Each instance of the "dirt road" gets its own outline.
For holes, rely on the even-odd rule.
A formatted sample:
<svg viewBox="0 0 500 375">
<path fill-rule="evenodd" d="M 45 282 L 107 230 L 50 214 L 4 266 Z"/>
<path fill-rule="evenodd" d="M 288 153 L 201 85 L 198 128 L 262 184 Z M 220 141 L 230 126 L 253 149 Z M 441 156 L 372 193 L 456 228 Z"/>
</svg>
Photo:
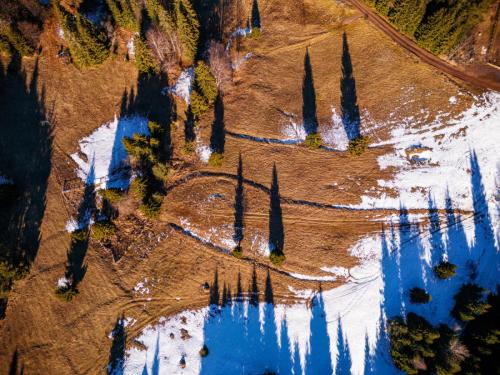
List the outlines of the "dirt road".
<svg viewBox="0 0 500 375">
<path fill-rule="evenodd" d="M 422 48 L 414 41 L 400 33 L 373 10 L 368 6 L 359 0 L 349 0 L 352 5 L 356 7 L 359 11 L 379 29 L 400 45 L 417 56 L 423 61 L 448 74 L 474 86 L 485 89 L 491 89 L 500 91 L 500 73 L 494 69 L 484 66 L 474 68 L 474 72 L 463 70 L 450 64 L 434 55 Z"/>
</svg>

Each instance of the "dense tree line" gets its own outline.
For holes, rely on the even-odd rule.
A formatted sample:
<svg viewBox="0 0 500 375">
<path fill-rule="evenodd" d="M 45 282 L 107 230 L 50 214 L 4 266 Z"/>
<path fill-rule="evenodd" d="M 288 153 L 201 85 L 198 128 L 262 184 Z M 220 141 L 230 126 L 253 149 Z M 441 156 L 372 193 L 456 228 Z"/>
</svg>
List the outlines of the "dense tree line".
<svg viewBox="0 0 500 375">
<path fill-rule="evenodd" d="M 380 13 L 388 18 L 391 23 L 404 33 L 415 39 L 420 45 L 434 53 L 438 54 L 449 53 L 467 34 L 476 24 L 480 22 L 484 13 L 494 0 L 364 0 L 370 4 Z"/>
<path fill-rule="evenodd" d="M 408 374 L 421 374 L 434 373 L 440 375 L 463 374 L 498 374 L 500 369 L 496 356 L 500 353 L 500 327 L 498 319 L 500 300 L 498 292 L 494 294 L 474 284 L 468 283 L 463 285 L 454 297 L 455 304 L 450 313 L 459 324 L 458 329 L 451 329 L 447 324 L 432 325 L 424 318 L 412 312 L 408 313 L 405 317 L 395 317 L 389 321 L 390 347 L 390 352 L 395 365 Z"/>
</svg>

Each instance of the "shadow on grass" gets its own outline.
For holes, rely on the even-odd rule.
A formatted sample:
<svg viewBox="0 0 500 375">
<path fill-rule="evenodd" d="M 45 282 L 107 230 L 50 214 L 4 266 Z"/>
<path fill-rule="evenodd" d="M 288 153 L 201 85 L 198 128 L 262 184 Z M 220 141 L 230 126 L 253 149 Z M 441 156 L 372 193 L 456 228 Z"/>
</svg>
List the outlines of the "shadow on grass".
<svg viewBox="0 0 500 375">
<path fill-rule="evenodd" d="M 346 33 L 343 33 L 342 39 L 343 43 L 342 56 L 342 76 L 340 84 L 341 92 L 341 116 L 343 125 L 349 140 L 351 141 L 360 137 L 360 124 L 361 122 L 359 108 L 357 102 L 356 84 L 353 72 L 352 62 Z"/>
<path fill-rule="evenodd" d="M 318 121 L 317 117 L 316 96 L 314 85 L 314 81 L 311 62 L 310 58 L 309 49 L 307 49 L 304 59 L 304 72 L 302 92 L 303 100 L 303 118 L 304 126 L 305 130 L 308 135 L 312 134 L 316 134 L 318 131 Z"/>
<path fill-rule="evenodd" d="M 40 244 L 41 226 L 46 206 L 46 197 L 51 166 L 53 135 L 53 121 L 50 110 L 46 110 L 44 88 L 38 94 L 38 61 L 36 61 L 34 70 L 28 83 L 27 75 L 21 66 L 20 56 L 13 55 L 7 69 L 0 62 L 0 173 L 13 181 L 15 193 L 10 196 L 8 205 L 3 205 L 0 215 L 0 224 L 3 229 L 0 235 L 0 260 L 25 273 L 37 255 Z M 10 281 L 0 283 L 7 287 L 6 294 L 11 285 Z M 6 307 L 6 301 L 0 297 L 0 305 Z M 0 317 L 4 316 L 4 310 L 0 307 Z"/>
</svg>

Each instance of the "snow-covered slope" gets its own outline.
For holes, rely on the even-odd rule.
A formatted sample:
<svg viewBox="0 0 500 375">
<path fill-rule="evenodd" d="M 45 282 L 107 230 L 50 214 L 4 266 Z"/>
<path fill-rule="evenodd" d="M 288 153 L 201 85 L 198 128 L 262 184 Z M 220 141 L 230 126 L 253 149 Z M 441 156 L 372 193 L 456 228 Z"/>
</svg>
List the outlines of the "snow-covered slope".
<svg viewBox="0 0 500 375">
<path fill-rule="evenodd" d="M 399 193 L 397 198 L 380 195 L 364 196 L 359 208 L 385 207 L 398 209 L 400 214 L 389 217 L 381 225 L 380 232 L 369 234 L 350 249 L 351 254 L 360 259 L 360 265 L 348 270 L 348 282 L 338 288 L 321 292 L 291 290 L 299 296 L 313 296 L 312 307 L 305 302 L 292 305 L 264 303 L 252 304 L 246 299 L 238 299 L 223 307 L 213 306 L 194 311 L 187 311 L 173 317 L 160 319 L 159 323 L 145 328 L 137 339 L 147 349 L 130 348 L 123 366 L 115 372 L 130 374 L 144 373 L 153 374 L 261 374 L 268 371 L 284 374 L 389 374 L 398 372 L 391 363 L 385 326 L 388 318 L 413 310 L 434 323 L 443 322 L 453 325 L 453 319 L 449 315 L 453 295 L 462 283 L 471 280 L 491 289 L 500 277 L 498 215 L 498 175 L 500 159 L 500 93 L 488 93 L 477 98 L 475 104 L 456 118 L 445 121 L 439 117 L 425 127 L 414 127 L 411 121 L 404 122 L 392 132 L 393 139 L 378 143 L 394 145 L 394 151 L 379 158 L 380 168 L 394 167 L 398 170 L 393 181 L 379 181 L 380 187 L 390 187 Z M 431 268 L 444 258 L 458 265 L 457 276 L 445 281 L 436 279 Z M 409 304 L 408 290 L 414 286 L 424 287 L 434 298 L 426 305 Z M 427 209 L 426 224 L 418 221 L 421 217 L 408 215 L 408 208 Z M 209 355 L 203 358 L 197 353 L 204 343 L 208 346 Z M 183 339 L 178 336 L 181 328 L 186 329 L 191 337 Z M 439 215 L 438 209 L 445 209 L 445 215 Z M 179 365 L 182 357 L 185 361 L 185 368 Z M 470 212 L 460 214 L 457 209 Z"/>
</svg>

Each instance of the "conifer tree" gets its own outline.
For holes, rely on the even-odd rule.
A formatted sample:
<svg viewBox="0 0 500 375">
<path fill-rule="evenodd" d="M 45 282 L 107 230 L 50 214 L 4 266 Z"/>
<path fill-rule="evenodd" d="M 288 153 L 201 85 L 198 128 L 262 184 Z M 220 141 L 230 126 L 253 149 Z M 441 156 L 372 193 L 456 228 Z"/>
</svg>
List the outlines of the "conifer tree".
<svg viewBox="0 0 500 375">
<path fill-rule="evenodd" d="M 72 59 L 75 65 L 79 67 L 87 67 L 103 63 L 109 55 L 109 44 L 106 35 L 95 27 L 89 20 L 77 13 L 74 15 L 65 10 L 60 4 L 54 1 L 54 7 L 65 36 Z"/>
<path fill-rule="evenodd" d="M 24 36 L 19 32 L 15 26 L 9 23 L 9 21 L 0 18 L 0 41 L 2 45 L 0 51 L 9 52 L 10 50 L 10 46 L 18 52 L 22 56 L 29 56 L 34 53 L 34 49 L 28 42 Z"/>
<path fill-rule="evenodd" d="M 197 50 L 198 41 L 200 34 L 199 29 L 200 25 L 196 14 L 189 0 L 176 0 L 175 13 L 177 31 L 183 47 L 182 57 L 184 64 L 191 65 L 194 61 Z"/>
<path fill-rule="evenodd" d="M 139 5 L 137 0 L 105 0 L 108 6 L 117 25 L 132 32 L 138 32 L 140 27 L 138 13 L 139 15 Z"/>
</svg>

